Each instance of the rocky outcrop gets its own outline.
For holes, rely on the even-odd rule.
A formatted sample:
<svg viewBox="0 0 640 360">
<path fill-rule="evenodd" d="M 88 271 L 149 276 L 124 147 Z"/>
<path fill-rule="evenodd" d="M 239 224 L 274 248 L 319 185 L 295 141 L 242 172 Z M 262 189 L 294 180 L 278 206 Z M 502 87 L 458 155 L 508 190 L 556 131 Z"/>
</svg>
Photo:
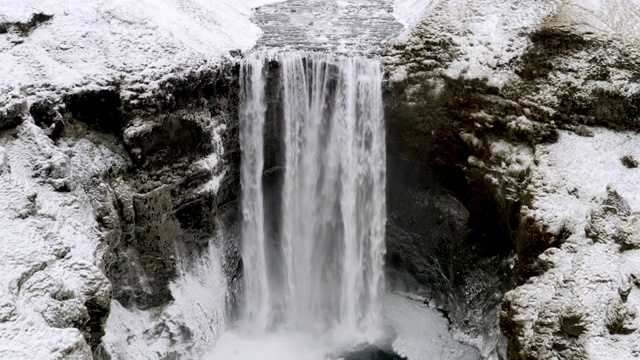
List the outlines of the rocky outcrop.
<svg viewBox="0 0 640 360">
<path fill-rule="evenodd" d="M 154 93 L 140 98 L 123 96 L 124 89 L 116 86 L 93 91 L 85 90 L 56 98 L 42 99 L 20 110 L 25 122 L 3 137 L 1 179 L 6 182 L 7 200 L 14 202 L 15 213 L 7 212 L 3 223 L 9 235 L 7 247 L 15 240 L 17 248 L 30 249 L 20 243 L 23 231 L 36 231 L 36 240 L 44 243 L 43 252 L 24 265 L 24 271 L 7 270 L 9 277 L 23 273 L 10 284 L 11 293 L 3 297 L 3 337 L 16 338 L 11 329 L 27 326 L 28 312 L 39 313 L 46 325 L 34 329 L 75 329 L 83 336 L 67 335 L 68 343 L 59 345 L 60 356 L 110 358 L 102 343 L 106 321 L 114 305 L 136 311 L 151 309 L 161 313 L 174 299 L 170 285 L 189 262 L 208 256 L 211 240 L 217 230 L 218 209 L 235 200 L 238 191 L 237 88 L 237 68 L 231 64 L 223 64 L 217 69 L 169 79 Z M 178 318 L 175 325 L 146 336 L 147 341 L 169 335 L 181 337 L 185 347 L 198 348 L 193 344 L 200 339 L 179 334 L 195 332 Z M 238 260 L 236 246 L 229 243 L 227 271 L 235 274 Z M 0 347 L 0 355 L 21 359 L 20 349 Z M 25 183 L 29 192 L 21 203 L 13 193 L 24 187 L 16 179 Z M 22 261 L 15 251 L 8 248 L 6 256 Z M 42 231 L 50 223 L 63 230 Z M 50 358 L 56 354 L 43 354 L 39 358 Z M 137 341 L 132 335 L 126 341 Z M 65 232 L 67 237 L 56 241 Z"/>
<path fill-rule="evenodd" d="M 28 21 L 23 22 L 19 21 L 9 22 L 4 22 L 0 23 L 0 34 L 5 34 L 9 32 L 15 32 L 23 36 L 27 36 L 31 31 L 41 24 L 51 19 L 54 16 L 52 15 L 41 13 L 34 13 Z"/>
<path fill-rule="evenodd" d="M 636 47 L 618 36 L 620 29 L 595 28 L 593 16 L 616 17 L 615 8 L 607 8 L 587 16 L 577 4 L 550 1 L 530 4 L 484 1 L 465 8 L 467 22 L 454 22 L 456 2 L 438 3 L 412 33 L 392 45 L 385 60 L 389 75 L 388 119 L 390 140 L 405 147 L 398 155 L 444 177 L 443 183 L 470 197 L 459 196 L 445 208 L 456 208 L 460 202 L 469 213 L 469 224 L 474 218 L 491 230 L 489 237 L 467 237 L 467 242 L 484 248 L 499 247 L 505 251 L 499 256 L 508 264 L 508 248 L 515 254 L 512 273 L 506 265 L 507 281 L 486 291 L 496 294 L 514 287 L 504 298 L 500 316 L 501 331 L 508 337 L 508 358 L 612 358 L 632 358 L 637 351 L 626 341 L 634 341 L 635 305 L 632 301 L 633 292 L 626 284 L 634 268 L 633 205 L 626 210 L 604 207 L 614 190 L 632 205 L 639 194 L 629 179 L 633 178 L 637 124 L 636 104 Z M 390 232 L 391 240 L 416 248 L 452 243 L 437 232 L 411 237 Z M 428 263 L 436 280 L 422 282 L 423 287 L 436 293 L 440 283 L 455 277 L 436 258 Z M 454 295 L 450 304 L 439 302 L 445 309 L 456 309 L 452 304 L 464 304 L 465 295 Z M 398 268 L 412 268 L 414 261 L 408 257 L 396 262 Z M 453 327 L 466 328 L 453 311 Z M 455 254 L 461 254 L 466 247 L 454 242 Z M 487 30 L 506 36 L 484 37 Z M 450 214 L 450 210 L 432 210 L 428 213 Z M 575 26 L 576 13 L 585 22 Z M 487 11 L 496 14 L 489 25 Z M 475 305 L 467 305 L 464 311 L 471 312 Z M 443 294 L 455 294 L 455 290 L 439 291 Z M 483 264 L 471 259 L 464 264 Z M 501 277 L 494 273 L 492 282 Z"/>
</svg>

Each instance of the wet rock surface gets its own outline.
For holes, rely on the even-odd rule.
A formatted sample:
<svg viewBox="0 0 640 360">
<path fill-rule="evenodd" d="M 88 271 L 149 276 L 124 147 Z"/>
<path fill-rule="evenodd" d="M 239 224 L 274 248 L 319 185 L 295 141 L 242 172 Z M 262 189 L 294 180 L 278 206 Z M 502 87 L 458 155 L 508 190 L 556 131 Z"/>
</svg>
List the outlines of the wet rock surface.
<svg viewBox="0 0 640 360">
<path fill-rule="evenodd" d="M 235 127 L 234 86 L 234 69 L 232 65 L 225 70 L 203 74 L 194 82 L 184 81 L 169 85 L 171 90 L 163 94 L 162 99 L 176 98 L 175 103 L 151 102 L 134 108 L 122 103 L 117 92 L 82 93 L 70 96 L 66 108 L 66 127 L 61 137 L 88 136 L 84 132 L 96 131 L 97 137 L 107 141 L 126 157 L 127 163 L 122 167 L 109 170 L 102 179 L 91 179 L 84 185 L 97 211 L 97 219 L 109 250 L 105 255 L 106 273 L 114 287 L 114 298 L 126 307 L 133 306 L 143 309 L 161 306 L 173 299 L 167 285 L 175 277 L 176 247 L 186 256 L 196 254 L 206 247 L 215 229 L 214 220 L 218 201 L 224 201 L 236 191 L 231 188 L 225 189 L 227 198 L 215 196 L 218 184 L 207 187 L 207 183 L 238 173 L 233 163 L 220 158 L 224 146 L 222 138 L 214 138 L 219 128 L 228 126 L 231 131 Z M 145 108 L 149 111 L 140 125 L 140 119 Z M 225 156 L 234 157 L 233 151 L 229 151 Z M 208 153 L 216 159 L 207 160 Z"/>
</svg>

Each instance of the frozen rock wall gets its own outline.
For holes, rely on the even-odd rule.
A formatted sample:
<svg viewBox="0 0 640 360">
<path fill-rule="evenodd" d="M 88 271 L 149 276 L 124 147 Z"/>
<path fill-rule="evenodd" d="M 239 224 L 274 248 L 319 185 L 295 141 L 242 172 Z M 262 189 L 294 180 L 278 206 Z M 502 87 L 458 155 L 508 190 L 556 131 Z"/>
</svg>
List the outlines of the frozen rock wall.
<svg viewBox="0 0 640 360">
<path fill-rule="evenodd" d="M 4 132 L 2 175 L 8 211 L 3 211 L 3 250 L 8 259 L 6 272 L 3 326 L 8 338 L 30 334 L 32 341 L 57 328 L 66 343 L 50 336 L 52 344 L 42 344 L 43 358 L 65 358 L 75 352 L 89 358 L 107 356 L 101 343 L 107 317 L 114 308 L 114 322 L 122 312 L 132 323 L 148 319 L 131 333 L 111 331 L 109 341 L 119 344 L 116 358 L 128 358 L 136 353 L 123 352 L 127 341 L 139 342 L 139 336 L 149 343 L 176 337 L 186 351 L 198 352 L 197 346 L 209 346 L 224 325 L 224 313 L 228 304 L 226 278 L 233 274 L 237 265 L 223 260 L 235 258 L 233 245 L 211 238 L 219 229 L 217 217 L 226 211 L 223 205 L 234 201 L 237 190 L 237 145 L 233 66 L 164 84 L 159 101 L 149 100 L 145 106 L 125 102 L 116 88 L 67 94 L 60 103 L 48 99 L 33 104 L 30 116 L 20 126 Z M 205 328 L 215 330 L 203 333 L 191 316 L 170 309 L 175 305 L 185 313 L 191 307 L 203 306 L 213 313 Z M 10 342 L 2 355 L 12 358 L 30 358 L 16 342 Z M 171 343 L 155 351 L 159 357 L 171 353 Z M 75 342 L 70 342 L 70 329 L 76 329 Z M 212 291 L 209 297 L 191 296 Z M 176 100 L 166 103 L 167 96 Z M 204 310 L 199 319 L 207 318 Z"/>
<path fill-rule="evenodd" d="M 501 332 L 508 338 L 508 358 L 550 359 L 559 357 L 600 359 L 637 357 L 636 338 L 635 268 L 635 205 L 640 190 L 636 184 L 638 123 L 637 100 L 637 3 L 633 1 L 608 2 L 592 1 L 495 2 L 491 1 L 464 2 L 451 1 L 432 4 L 422 20 L 390 48 L 386 62 L 389 70 L 389 133 L 398 152 L 397 157 L 428 173 L 446 174 L 444 183 L 432 174 L 427 183 L 436 183 L 456 197 L 469 213 L 472 232 L 474 218 L 499 230 L 480 238 L 469 237 L 453 247 L 483 254 L 472 274 L 487 274 L 488 249 L 512 249 L 514 258 L 501 254 L 508 280 L 497 292 L 515 288 L 505 296 L 500 313 Z M 497 288 L 480 286 L 468 272 L 456 286 L 465 269 L 432 260 L 424 262 L 403 258 L 400 251 L 396 263 L 413 264 L 424 270 L 413 279 L 435 294 L 435 300 L 449 310 L 455 327 L 470 330 L 464 314 L 473 313 L 478 305 L 463 304 L 469 293 L 491 295 Z M 449 239 L 434 233 L 419 237 L 399 233 L 404 242 L 423 248 L 425 239 Z M 425 276 L 453 286 L 453 299 L 450 292 L 438 291 Z M 445 214 L 453 212 L 434 200 L 426 205 Z M 450 236 L 458 231 L 454 227 L 439 233 Z M 483 346 L 492 347 L 492 342 L 484 335 Z M 481 311 L 486 315 L 499 309 L 490 307 Z M 500 273 L 489 273 L 488 279 L 500 277 Z M 446 220 L 433 229 L 445 229 Z M 455 295 L 457 287 L 465 295 Z"/>
<path fill-rule="evenodd" d="M 261 31 L 249 22 L 250 9 L 265 1 L 202 2 L 194 1 L 88 3 L 77 1 L 11 1 L 3 3 L 0 13 L 0 171 L 2 209 L 0 213 L 2 269 L 0 297 L 0 336 L 0 357 L 14 359 L 121 358 L 195 356 L 202 348 L 210 346 L 224 326 L 226 310 L 234 304 L 234 279 L 239 264 L 233 231 L 234 205 L 238 187 L 238 152 L 236 123 L 237 73 L 232 57 L 252 46 Z M 214 236 L 227 228 L 232 235 L 224 242 Z"/>
</svg>

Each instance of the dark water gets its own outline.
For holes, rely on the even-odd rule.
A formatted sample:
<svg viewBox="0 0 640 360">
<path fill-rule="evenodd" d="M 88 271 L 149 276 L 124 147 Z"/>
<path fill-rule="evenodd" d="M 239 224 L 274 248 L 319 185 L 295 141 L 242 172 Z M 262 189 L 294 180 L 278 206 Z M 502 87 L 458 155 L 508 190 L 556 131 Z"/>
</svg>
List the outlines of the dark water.
<svg viewBox="0 0 640 360">
<path fill-rule="evenodd" d="M 369 346 L 362 349 L 355 350 L 350 353 L 344 354 L 340 357 L 345 360 L 407 360 L 407 359 L 396 354 L 390 349 L 384 349 L 374 346 Z"/>
</svg>

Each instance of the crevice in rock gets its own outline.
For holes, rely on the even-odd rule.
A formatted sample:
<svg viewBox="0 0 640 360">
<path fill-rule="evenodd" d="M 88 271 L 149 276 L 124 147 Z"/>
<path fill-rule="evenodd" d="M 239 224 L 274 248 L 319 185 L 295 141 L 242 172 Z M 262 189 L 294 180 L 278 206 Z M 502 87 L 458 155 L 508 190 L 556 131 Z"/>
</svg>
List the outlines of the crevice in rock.
<svg viewBox="0 0 640 360">
<path fill-rule="evenodd" d="M 89 128 L 97 131 L 111 133 L 117 136 L 120 134 L 125 123 L 125 119 L 122 110 L 122 103 L 119 91 L 116 89 L 103 89 L 94 91 L 87 90 L 67 95 L 63 100 L 65 107 L 65 118 L 77 120 L 87 124 Z"/>
<path fill-rule="evenodd" d="M 42 13 L 33 13 L 31 19 L 27 22 L 8 22 L 0 23 L 0 35 L 8 33 L 10 31 L 15 31 L 22 36 L 25 37 L 31 34 L 32 31 L 40 25 L 48 21 L 53 18 L 53 15 L 50 15 Z"/>
</svg>

